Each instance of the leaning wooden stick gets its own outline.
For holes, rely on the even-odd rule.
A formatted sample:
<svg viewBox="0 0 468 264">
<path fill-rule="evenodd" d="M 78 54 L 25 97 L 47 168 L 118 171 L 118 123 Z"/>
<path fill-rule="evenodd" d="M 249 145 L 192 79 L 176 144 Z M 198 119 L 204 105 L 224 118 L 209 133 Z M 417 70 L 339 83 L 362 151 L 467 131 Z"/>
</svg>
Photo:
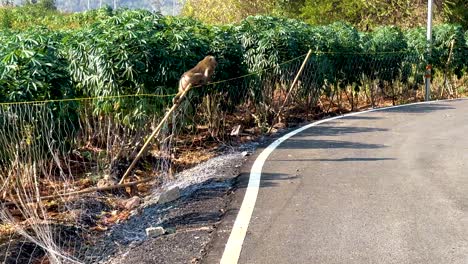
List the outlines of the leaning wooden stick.
<svg viewBox="0 0 468 264">
<path fill-rule="evenodd" d="M 129 167 L 126 171 L 119 183 L 119 184 L 123 184 L 125 180 L 130 174 L 143 154 L 146 150 L 153 138 L 157 137 L 160 133 L 161 129 L 170 116 L 177 108 L 186 95 L 188 91 L 192 88 L 192 84 L 188 84 L 187 88 L 184 90 L 178 93 L 175 97 L 177 99 L 156 128 L 146 141 L 137 155 Z"/>
<path fill-rule="evenodd" d="M 306 64 L 309 59 L 312 52 L 312 50 L 309 50 L 295 78 L 292 83 L 284 101 L 280 108 L 278 112 L 275 116 L 269 129 L 266 133 L 270 133 L 273 127 L 276 120 L 280 115 L 287 102 L 287 101 L 295 86 L 306 65 Z"/>
<path fill-rule="evenodd" d="M 440 98 L 441 96 L 442 98 L 444 89 L 448 92 L 450 97 L 453 97 L 453 91 L 451 87 L 447 85 L 447 74 L 452 57 L 454 45 L 455 43 L 455 39 L 453 39 L 450 43 L 449 53 L 446 65 L 444 77 L 444 86 L 441 90 Z"/>
</svg>

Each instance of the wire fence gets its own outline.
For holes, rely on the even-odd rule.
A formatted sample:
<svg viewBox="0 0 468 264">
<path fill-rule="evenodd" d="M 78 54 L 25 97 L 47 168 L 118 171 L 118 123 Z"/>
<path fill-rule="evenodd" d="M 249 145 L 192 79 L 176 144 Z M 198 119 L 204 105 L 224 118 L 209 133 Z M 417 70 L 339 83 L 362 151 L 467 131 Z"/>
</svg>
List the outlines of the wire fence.
<svg viewBox="0 0 468 264">
<path fill-rule="evenodd" d="M 143 184 L 130 188 L 107 191 L 91 191 L 79 196 L 63 195 L 93 187 L 103 187 L 116 185 L 148 136 L 170 106 L 173 94 L 148 94 L 69 99 L 0 104 L 0 206 L 0 261 L 7 263 L 93 263 L 103 262 L 111 249 L 98 243 L 103 236 L 102 215 L 117 210 L 116 201 L 124 197 L 147 194 L 150 190 Z M 421 101 L 423 96 L 425 62 L 418 55 L 406 52 L 374 53 L 332 53 L 314 52 L 306 63 L 295 87 L 291 90 L 291 86 L 306 55 L 280 64 L 272 68 L 232 79 L 215 82 L 203 87 L 196 87 L 169 121 L 138 164 L 128 181 L 132 182 L 151 179 L 154 187 L 173 179 L 174 161 L 201 138 L 228 144 L 244 133 L 254 136 L 266 131 L 273 124 L 276 128 L 320 118 L 324 116 L 367 108 Z M 457 79 L 452 72 L 439 71 L 433 80 L 433 93 L 436 99 L 459 96 L 465 92 L 466 78 Z M 119 209 L 120 216 L 125 218 L 129 213 Z M 279 111 L 285 102 L 284 112 Z M 286 100 L 289 91 L 292 95 Z"/>
</svg>

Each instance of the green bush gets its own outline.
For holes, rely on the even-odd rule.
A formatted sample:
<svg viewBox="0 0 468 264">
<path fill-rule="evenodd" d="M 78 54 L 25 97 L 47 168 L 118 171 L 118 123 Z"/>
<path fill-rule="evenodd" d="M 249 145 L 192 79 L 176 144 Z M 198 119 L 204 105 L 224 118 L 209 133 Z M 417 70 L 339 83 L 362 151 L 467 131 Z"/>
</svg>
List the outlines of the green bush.
<svg viewBox="0 0 468 264">
<path fill-rule="evenodd" d="M 367 76 L 372 79 L 377 79 L 390 82 L 400 79 L 400 73 L 402 73 L 403 68 L 403 63 L 405 59 L 404 55 L 407 50 L 407 43 L 403 33 L 399 28 L 388 26 L 386 27 L 381 27 L 371 33 L 367 43 L 363 44 L 366 48 L 366 66 L 364 71 Z"/>
<path fill-rule="evenodd" d="M 464 63 L 465 67 L 465 72 L 467 72 L 468 70 L 468 30 L 467 30 L 464 35 L 465 40 L 465 44 L 463 58 L 465 59 Z"/>
<path fill-rule="evenodd" d="M 245 51 L 244 60 L 250 72 L 256 72 L 271 68 L 275 68 L 278 73 L 280 73 L 280 63 L 284 62 L 302 55 L 306 53 L 311 46 L 309 31 L 309 26 L 306 24 L 297 20 L 264 16 L 252 16 L 241 22 L 236 28 L 238 37 Z"/>
<path fill-rule="evenodd" d="M 361 69 L 363 63 L 361 38 L 359 33 L 353 26 L 341 22 L 337 22 L 325 27 L 326 37 L 329 41 L 328 45 L 330 50 L 334 52 L 330 55 L 330 60 L 333 65 L 334 77 L 332 83 L 341 85 L 341 86 L 359 82 Z"/>
<path fill-rule="evenodd" d="M 1 8 L 0 6 L 0 29 L 9 29 L 12 27 L 13 23 L 11 11 L 9 8 Z"/>
<path fill-rule="evenodd" d="M 461 77 L 463 67 L 465 66 L 464 59 L 465 42 L 464 33 L 462 27 L 458 25 L 448 24 L 434 26 L 433 39 L 433 46 L 431 58 L 432 64 L 437 68 L 447 73 L 452 72 Z M 449 60 L 449 56 L 451 53 L 450 62 Z"/>
<path fill-rule="evenodd" d="M 166 95 L 176 93 L 180 76 L 208 54 L 214 55 L 219 62 L 213 82 L 229 79 L 253 72 L 260 73 L 241 84 L 234 81 L 195 90 L 194 94 L 198 98 L 215 91 L 223 94 L 227 105 L 235 106 L 248 96 L 258 97 L 261 93 L 258 82 L 267 69 L 273 69 L 274 75 L 280 81 L 293 79 L 295 72 L 290 68 L 300 64 L 301 58 L 310 48 L 314 51 L 308 64 L 308 70 L 314 74 L 303 75 L 302 83 L 314 83 L 314 87 L 302 87 L 300 92 L 306 94 L 318 87 L 343 87 L 355 86 L 357 92 L 364 79 L 391 83 L 397 81 L 419 83 L 424 70 L 424 60 L 427 60 L 425 30 L 421 28 L 411 29 L 404 32 L 397 27 L 381 27 L 370 33 L 360 32 L 348 24 L 339 22 L 326 26 L 311 26 L 298 20 L 264 16 L 252 16 L 237 24 L 218 26 L 208 25 L 190 18 L 166 17 L 143 10 L 118 9 L 113 11 L 109 7 L 70 15 L 65 15 L 33 5 L 28 5 L 11 9 L 11 24 L 2 24 L 13 27 L 13 31 L 0 31 L 0 41 L 5 44 L 0 47 L 0 72 L 2 77 L 0 82 L 2 101 L 19 101 L 88 96 L 107 96 L 148 93 Z M 462 69 L 466 67 L 468 34 L 457 25 L 443 24 L 435 27 L 433 49 L 431 62 L 436 70 L 460 74 Z M 144 109 L 144 103 L 128 106 L 118 100 L 95 103 L 97 111 L 117 113 L 123 121 L 130 116 L 145 116 L 150 113 L 162 113 L 171 98 L 161 98 L 149 109 Z M 44 29 L 43 27 L 60 28 L 60 23 L 67 30 Z M 453 46 L 451 62 L 447 64 L 452 42 Z M 138 114 L 129 110 L 134 107 L 139 107 Z M 295 58 L 294 65 L 285 62 Z M 32 27 L 29 21 L 35 21 L 37 26 Z M 29 29 L 15 31 L 23 26 Z"/>
<path fill-rule="evenodd" d="M 77 87 L 82 94 L 88 96 L 108 96 L 151 92 L 154 87 L 155 68 L 149 67 L 156 62 L 153 59 L 165 51 L 156 49 L 163 46 L 161 41 L 154 37 L 160 17 L 147 13 L 132 11 L 127 11 L 117 16 L 112 16 L 82 30 L 70 31 L 62 42 L 70 63 L 70 72 Z"/>
<path fill-rule="evenodd" d="M 74 98 L 76 94 L 68 70 L 68 62 L 60 50 L 62 34 L 44 29 L 37 29 L 20 32 L 1 32 L 0 37 L 0 88 L 0 103 Z M 0 130 L 6 133 L 8 142 L 3 142 L 5 146 L 11 147 L 0 153 L 0 162 L 9 158 L 13 158 L 18 150 L 12 149 L 12 145 L 20 148 L 19 153 L 33 145 L 37 150 L 28 150 L 41 153 L 54 142 L 63 142 L 62 146 L 70 146 L 69 141 L 77 130 L 78 122 L 77 105 L 73 102 L 50 102 L 46 103 L 38 102 L 38 103 L 25 105 L 19 104 L 2 105 L 0 112 Z M 43 135 L 50 135 L 52 139 L 48 141 Z"/>
<path fill-rule="evenodd" d="M 60 44 L 61 34 L 44 29 L 35 29 L 22 32 L 3 32 L 0 38 L 2 44 L 0 47 L 0 92 L 3 96 L 0 99 L 1 102 L 12 102 L 53 99 L 75 97 L 75 92 L 68 71 L 68 62 L 62 55 L 60 49 Z"/>
<path fill-rule="evenodd" d="M 447 71 L 455 73 L 460 77 L 462 68 L 467 64 L 464 61 L 465 57 L 464 52 L 466 48 L 466 42 L 462 28 L 458 25 L 448 24 L 442 24 L 434 27 L 433 34 L 433 39 L 431 53 L 431 57 L 427 57 L 427 51 L 426 30 L 422 28 L 411 29 L 406 32 L 406 40 L 410 50 L 420 55 L 420 57 L 432 64 L 434 71 Z M 452 50 L 452 57 L 449 65 L 447 65 L 449 55 Z"/>
</svg>

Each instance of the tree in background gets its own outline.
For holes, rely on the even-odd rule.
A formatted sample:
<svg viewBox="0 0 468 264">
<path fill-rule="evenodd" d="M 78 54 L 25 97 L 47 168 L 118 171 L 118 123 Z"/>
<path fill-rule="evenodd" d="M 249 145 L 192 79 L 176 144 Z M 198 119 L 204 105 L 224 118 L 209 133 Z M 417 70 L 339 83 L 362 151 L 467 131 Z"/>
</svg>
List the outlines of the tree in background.
<svg viewBox="0 0 468 264">
<path fill-rule="evenodd" d="M 338 21 L 345 21 L 363 30 L 371 29 L 381 25 L 395 25 L 407 28 L 426 25 L 427 15 L 427 0 L 349 0 L 345 1 L 339 0 L 248 0 L 187 0 L 182 10 L 182 15 L 190 16 L 208 23 L 229 23 L 239 21 L 251 15 L 271 14 L 301 19 L 311 24 L 328 24 Z M 443 22 L 457 23 L 468 29 L 468 0 L 434 0 L 434 20 L 436 24 Z"/>
<path fill-rule="evenodd" d="M 417 26 L 425 26 L 427 14 L 427 0 L 350 0 L 344 1 L 338 0 L 200 0 L 0 0 L 0 6 L 25 4 L 32 5 L 37 3 L 37 7 L 41 6 L 45 10 L 59 10 L 67 12 L 76 12 L 103 7 L 107 5 L 111 7 L 127 7 L 133 9 L 147 9 L 165 14 L 176 15 L 180 14 L 198 19 L 205 22 L 219 24 L 237 22 L 251 15 L 260 15 L 265 14 L 300 19 L 312 24 L 328 24 L 338 21 L 345 21 L 362 30 L 371 29 L 381 25 L 396 25 L 405 28 Z M 434 0 L 434 15 L 435 25 L 442 22 L 457 23 L 468 29 L 468 0 Z"/>
<path fill-rule="evenodd" d="M 301 13 L 301 9 L 304 7 L 306 0 L 277 0 L 277 1 L 275 9 L 275 13 L 281 15 L 292 18 L 297 18 L 299 17 Z"/>
<path fill-rule="evenodd" d="M 0 8 L 0 29 L 10 29 L 12 26 L 13 21 L 12 20 L 11 9 L 7 7 L 3 8 Z"/>
<path fill-rule="evenodd" d="M 329 24 L 339 20 L 348 22 L 354 24 L 358 23 L 362 18 L 362 11 L 364 7 L 363 1 L 359 0 L 350 0 L 346 1 L 336 0 L 306 0 L 304 5 L 302 9 L 302 18 L 306 21 L 311 24 Z"/>
<path fill-rule="evenodd" d="M 250 15 L 265 14 L 269 14 L 274 13 L 276 5 L 275 1 L 267 0 L 226 0 L 222 1 L 204 0 L 187 0 L 182 9 L 182 15 L 189 16 L 208 23 L 221 24 L 237 22 Z"/>
<path fill-rule="evenodd" d="M 311 24 L 328 24 L 338 21 L 345 21 L 352 24 L 358 28 L 365 29 L 379 25 L 398 25 L 406 27 L 425 24 L 427 0 L 388 0 L 384 1 L 380 0 L 286 0 L 254 0 L 250 1 L 246 0 L 187 0 L 182 10 L 182 15 L 190 16 L 208 23 L 229 23 L 239 21 L 251 15 L 271 14 L 301 19 Z M 436 0 L 436 9 L 440 10 L 444 0 Z M 440 12 L 435 12 L 436 17 L 441 17 Z M 445 0 L 448 1 L 466 1 L 464 0 Z"/>
<path fill-rule="evenodd" d="M 312 24 L 328 24 L 339 20 L 348 22 L 361 29 L 375 28 L 380 25 L 396 25 L 405 28 L 425 25 L 427 17 L 427 0 L 389 0 L 385 1 L 379 0 L 349 0 L 345 1 L 337 0 L 306 0 L 304 5 L 301 10 L 301 18 Z M 468 23 L 468 1 L 464 0 L 434 0 L 434 17 L 435 23 L 445 22 L 458 23 L 467 29 Z"/>
<path fill-rule="evenodd" d="M 404 26 L 414 26 L 415 23 L 420 23 L 420 20 L 424 20 L 426 16 L 419 16 L 421 19 L 409 19 L 417 10 L 422 12 L 425 10 L 417 9 L 418 5 L 415 1 L 403 0 L 390 0 L 386 1 L 376 0 L 350 0 L 346 1 L 336 0 L 306 0 L 304 7 L 302 9 L 302 18 L 312 24 L 328 24 L 339 20 L 348 22 L 362 29 L 366 29 L 380 25 L 395 25 L 405 23 L 414 23 L 409 25 L 401 25 Z"/>
<path fill-rule="evenodd" d="M 23 3 L 26 5 L 37 5 L 45 10 L 57 10 L 55 0 L 25 0 Z M 11 2 L 13 2 L 12 0 Z"/>
<path fill-rule="evenodd" d="M 149 0 L 149 4 L 151 7 L 151 11 L 156 11 L 162 14 L 175 15 L 177 15 L 181 13 L 182 0 Z"/>
<path fill-rule="evenodd" d="M 445 16 L 444 16 L 446 21 L 452 23 L 456 23 L 460 24 L 463 28 L 468 29 L 468 1 L 466 0 L 446 0 L 444 3 L 444 10 Z"/>
<path fill-rule="evenodd" d="M 55 0 L 40 0 L 39 3 L 40 6 L 46 10 L 57 10 L 56 3 L 55 5 Z"/>
<path fill-rule="evenodd" d="M 0 6 L 13 6 L 13 4 L 14 4 L 12 0 L 1 0 L 0 2 Z"/>
</svg>

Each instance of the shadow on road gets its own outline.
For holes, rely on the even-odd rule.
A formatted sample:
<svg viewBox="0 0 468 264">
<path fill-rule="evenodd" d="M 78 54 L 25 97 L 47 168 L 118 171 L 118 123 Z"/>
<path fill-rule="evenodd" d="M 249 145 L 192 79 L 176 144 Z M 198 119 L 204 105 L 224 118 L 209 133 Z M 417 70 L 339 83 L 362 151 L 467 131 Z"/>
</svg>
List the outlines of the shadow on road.
<svg viewBox="0 0 468 264">
<path fill-rule="evenodd" d="M 360 162 L 379 161 L 393 161 L 397 159 L 393 158 L 346 158 L 332 159 L 328 159 L 324 158 L 322 159 L 292 159 L 288 160 L 282 159 L 283 160 L 275 159 L 271 159 L 268 161 L 286 161 L 284 162 L 293 161 L 297 161 L 306 162 L 310 161 L 335 162 Z"/>
<path fill-rule="evenodd" d="M 341 149 L 339 148 L 346 149 L 373 149 L 384 148 L 388 146 L 381 144 L 372 144 L 355 142 L 335 140 L 326 140 L 304 139 L 290 139 L 287 144 L 280 145 L 279 149 Z"/>
<path fill-rule="evenodd" d="M 295 179 L 299 177 L 295 175 L 294 175 L 275 173 L 268 173 L 264 172 L 262 174 L 260 186 L 262 188 L 269 187 L 273 187 L 277 186 L 279 181 L 290 181 Z M 248 180 L 244 181 L 239 181 L 236 185 L 239 189 L 243 189 L 247 187 L 248 185 Z M 248 174 L 250 173 L 244 173 L 240 175 L 239 179 L 249 179 Z"/>
<path fill-rule="evenodd" d="M 272 187 L 276 186 L 278 181 L 290 181 L 295 179 L 299 177 L 295 175 L 282 174 L 276 173 L 262 173 L 262 180 L 260 184 L 260 187 Z"/>
<path fill-rule="evenodd" d="M 383 119 L 382 117 L 368 116 L 366 116 L 362 114 L 361 115 L 349 116 L 347 116 L 340 119 L 343 120 L 376 120 Z"/>
<path fill-rule="evenodd" d="M 388 147 L 387 145 L 381 144 L 374 144 L 365 142 L 366 137 L 359 136 L 360 140 L 364 142 L 341 140 L 343 135 L 351 135 L 351 139 L 358 135 L 373 133 L 387 132 L 390 130 L 386 128 L 359 126 L 348 126 L 341 120 L 332 121 L 318 126 L 312 127 L 289 139 L 278 147 L 278 150 L 286 150 L 287 152 L 296 150 L 319 149 L 354 149 L 358 150 L 363 149 L 379 149 Z M 332 158 L 328 157 L 319 158 L 295 157 L 288 158 L 284 156 L 278 156 L 279 160 L 272 157 L 268 158 L 268 162 L 367 162 L 390 161 L 396 160 L 395 158 L 383 157 L 354 157 Z M 279 181 L 285 181 L 292 180 L 299 177 L 293 174 L 284 174 L 263 172 L 261 180 L 260 187 L 275 187 Z M 383 117 L 355 116 L 346 119 L 362 119 L 368 123 L 378 119 L 383 119 Z M 247 181 L 239 186 L 244 189 L 247 185 Z M 337 139 L 329 139 L 334 136 Z"/>
<path fill-rule="evenodd" d="M 349 134 L 367 133 L 376 132 L 383 132 L 388 131 L 388 129 L 380 128 L 367 127 L 343 126 L 338 126 L 343 123 L 339 121 L 333 121 L 322 125 L 310 128 L 305 131 L 300 133 L 300 137 L 317 136 L 337 136 Z"/>
<path fill-rule="evenodd" d="M 383 110 L 381 111 L 386 112 L 409 113 L 428 113 L 436 111 L 444 110 L 448 110 L 455 109 L 455 108 L 447 104 L 423 104 L 421 105 L 416 105 L 401 107 L 391 109 Z"/>
</svg>

